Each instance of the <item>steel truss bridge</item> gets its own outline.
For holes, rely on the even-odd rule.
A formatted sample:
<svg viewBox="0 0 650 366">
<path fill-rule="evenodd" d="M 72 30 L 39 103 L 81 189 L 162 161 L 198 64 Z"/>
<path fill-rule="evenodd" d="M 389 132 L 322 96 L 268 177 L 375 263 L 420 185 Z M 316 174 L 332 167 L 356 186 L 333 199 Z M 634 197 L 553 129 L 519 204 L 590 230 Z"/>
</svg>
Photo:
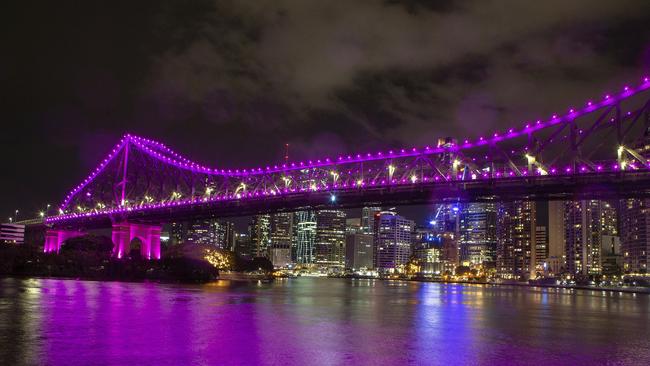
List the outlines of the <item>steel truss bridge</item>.
<svg viewBox="0 0 650 366">
<path fill-rule="evenodd" d="M 113 225 L 115 242 L 116 225 L 120 225 L 123 237 L 147 237 L 147 230 L 159 231 L 161 222 L 210 217 L 221 217 L 328 207 L 346 208 L 368 205 L 397 205 L 460 201 L 487 201 L 565 199 L 603 199 L 633 197 L 650 197 L 650 81 L 646 76 L 637 86 L 629 86 L 549 117 L 524 123 L 520 126 L 471 139 L 441 139 L 435 145 L 328 157 L 249 168 L 230 169 L 210 167 L 191 161 L 158 141 L 126 134 L 96 169 L 66 196 L 57 215 L 46 218 L 46 222 L 56 234 L 46 251 L 58 250 L 60 243 L 79 229 Z"/>
</svg>

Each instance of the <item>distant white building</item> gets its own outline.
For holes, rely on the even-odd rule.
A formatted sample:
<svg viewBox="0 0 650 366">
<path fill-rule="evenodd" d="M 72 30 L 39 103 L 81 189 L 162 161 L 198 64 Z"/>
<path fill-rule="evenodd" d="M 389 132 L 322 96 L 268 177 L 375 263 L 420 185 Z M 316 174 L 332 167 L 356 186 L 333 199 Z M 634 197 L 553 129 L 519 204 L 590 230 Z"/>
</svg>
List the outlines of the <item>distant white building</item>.
<svg viewBox="0 0 650 366">
<path fill-rule="evenodd" d="M 0 242 L 16 244 L 23 244 L 25 235 L 25 225 L 17 224 L 8 223 L 4 224 L 0 224 Z"/>
</svg>

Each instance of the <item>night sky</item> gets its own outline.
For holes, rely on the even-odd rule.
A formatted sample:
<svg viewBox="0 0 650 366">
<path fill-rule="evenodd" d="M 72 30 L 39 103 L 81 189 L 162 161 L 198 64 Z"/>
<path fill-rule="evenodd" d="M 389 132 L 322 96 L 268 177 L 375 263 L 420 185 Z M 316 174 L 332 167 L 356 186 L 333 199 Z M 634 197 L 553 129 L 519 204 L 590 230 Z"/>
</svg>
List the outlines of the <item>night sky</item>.
<svg viewBox="0 0 650 366">
<path fill-rule="evenodd" d="M 21 218 L 32 217 L 48 203 L 55 205 L 99 162 L 125 132 L 157 139 L 196 161 L 215 167 L 248 167 L 282 160 L 284 143 L 291 143 L 291 159 L 315 158 L 338 152 L 354 152 L 431 144 L 440 136 L 469 137 L 519 124 L 523 120 L 545 116 L 640 79 L 650 68 L 650 0 L 513 1 L 499 0 L 453 1 L 386 0 L 382 1 L 235 0 L 231 1 L 4 1 L 1 6 L 0 101 L 2 176 L 0 183 L 0 222 L 20 208 Z"/>
</svg>

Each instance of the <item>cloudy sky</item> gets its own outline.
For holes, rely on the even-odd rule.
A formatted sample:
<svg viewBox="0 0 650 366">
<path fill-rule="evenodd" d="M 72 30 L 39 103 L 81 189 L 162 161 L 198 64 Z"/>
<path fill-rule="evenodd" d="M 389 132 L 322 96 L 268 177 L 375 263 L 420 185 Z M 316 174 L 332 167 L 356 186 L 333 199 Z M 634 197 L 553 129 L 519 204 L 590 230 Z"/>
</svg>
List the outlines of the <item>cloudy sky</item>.
<svg viewBox="0 0 650 366">
<path fill-rule="evenodd" d="M 67 191 L 85 176 L 125 132 L 157 139 L 197 161 L 217 167 L 246 167 L 281 160 L 284 143 L 291 143 L 291 158 L 308 158 L 338 152 L 430 144 L 439 136 L 469 137 L 557 111 L 640 79 L 650 68 L 650 0 L 597 1 L 593 0 L 528 1 L 508 0 L 443 1 L 391 0 L 322 1 L 303 0 L 161 1 L 94 1 L 4 2 L 0 5 L 2 53 L 0 60 L 0 151 L 2 159 L 0 222 L 17 208 L 30 217 L 48 203 L 58 204 Z"/>
</svg>

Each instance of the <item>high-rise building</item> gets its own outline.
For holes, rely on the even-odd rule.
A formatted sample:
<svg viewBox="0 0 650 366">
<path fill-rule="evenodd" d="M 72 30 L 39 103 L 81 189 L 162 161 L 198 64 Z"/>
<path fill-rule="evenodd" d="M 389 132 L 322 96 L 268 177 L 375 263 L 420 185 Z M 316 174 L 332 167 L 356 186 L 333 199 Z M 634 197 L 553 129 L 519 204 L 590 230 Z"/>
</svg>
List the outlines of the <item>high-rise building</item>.
<svg viewBox="0 0 650 366">
<path fill-rule="evenodd" d="M 345 212 L 340 210 L 318 210 L 316 213 L 316 224 L 315 263 L 327 267 L 336 267 L 343 268 L 345 264 L 345 244 L 346 216 Z"/>
<path fill-rule="evenodd" d="M 650 250 L 650 199 L 628 199 L 621 202 L 621 250 L 623 257 L 623 270 L 627 273 L 647 273 L 648 269 Z"/>
<path fill-rule="evenodd" d="M 409 220 L 390 211 L 382 211 L 375 215 L 374 225 L 374 268 L 381 272 L 391 272 L 397 270 L 408 262 L 411 251 L 411 236 L 414 225 L 413 221 Z"/>
<path fill-rule="evenodd" d="M 583 200 L 581 201 L 566 201 L 565 206 L 566 255 L 567 271 L 572 274 L 593 275 L 602 274 L 602 260 L 601 256 L 602 236 L 607 235 L 617 236 L 617 220 L 616 209 L 610 203 L 598 200 Z"/>
<path fill-rule="evenodd" d="M 188 223 L 187 229 L 183 235 L 184 239 L 183 241 L 189 243 L 201 244 L 210 245 L 214 245 L 215 241 L 215 232 L 214 221 L 210 219 L 205 219 L 203 220 L 195 220 Z"/>
<path fill-rule="evenodd" d="M 293 234 L 293 228 L 294 220 L 293 213 L 287 212 L 273 214 L 271 217 L 270 248 L 270 259 L 274 266 L 278 268 L 286 267 L 291 264 L 291 253 Z"/>
<path fill-rule="evenodd" d="M 460 204 L 446 203 L 445 204 L 434 205 L 434 212 L 429 223 L 432 228 L 438 233 L 458 233 L 460 229 Z"/>
<path fill-rule="evenodd" d="M 235 253 L 239 256 L 245 259 L 252 259 L 253 255 L 252 254 L 250 237 L 248 233 L 242 233 L 236 234 L 235 245 Z"/>
<path fill-rule="evenodd" d="M 361 228 L 362 232 L 368 234 L 372 234 L 374 229 L 374 220 L 377 213 L 381 211 L 381 207 L 363 207 L 362 210 L 361 224 Z"/>
<path fill-rule="evenodd" d="M 620 275 L 623 273 L 623 257 L 621 251 L 621 242 L 619 236 L 606 235 L 602 235 L 601 239 L 602 241 L 601 247 L 602 263 L 602 274 L 607 276 Z"/>
<path fill-rule="evenodd" d="M 565 235 L 566 231 L 565 226 L 565 201 L 548 201 L 548 254 L 545 262 L 546 264 L 547 270 L 556 275 L 563 273 L 566 269 L 566 240 Z"/>
<path fill-rule="evenodd" d="M 252 217 L 249 227 L 249 234 L 251 245 L 251 255 L 254 257 L 269 257 L 270 234 L 270 215 L 257 215 Z"/>
<path fill-rule="evenodd" d="M 316 230 L 317 226 L 315 212 L 308 210 L 310 211 L 300 211 L 295 213 L 296 219 L 296 244 L 295 257 L 294 261 L 298 264 L 314 264 L 314 253 L 316 237 Z"/>
<path fill-rule="evenodd" d="M 177 245 L 183 243 L 185 233 L 187 229 L 187 226 L 185 222 L 172 222 L 170 226 L 170 239 L 171 245 Z"/>
<path fill-rule="evenodd" d="M 373 235 L 359 232 L 346 233 L 346 244 L 345 248 L 346 252 L 345 261 L 345 267 L 352 270 L 371 269 L 373 268 L 373 252 L 374 246 L 373 239 Z"/>
<path fill-rule="evenodd" d="M 362 230 L 361 222 L 361 218 L 347 218 L 346 221 L 346 234 L 364 233 L 365 231 Z"/>
<path fill-rule="evenodd" d="M 470 203 L 464 205 L 460 208 L 459 225 L 460 260 L 462 264 L 471 266 L 484 265 L 494 265 L 496 258 L 496 203 Z"/>
<path fill-rule="evenodd" d="M 536 248 L 536 207 L 535 202 L 529 201 L 513 201 L 513 202 L 498 203 L 497 224 L 497 237 L 496 266 L 497 272 L 502 278 L 523 279 L 535 278 L 536 260 L 535 252 Z"/>
<path fill-rule="evenodd" d="M 535 239 L 535 260 L 537 271 L 544 271 L 544 263 L 546 262 L 548 255 L 548 243 L 547 226 L 536 226 Z"/>
<path fill-rule="evenodd" d="M 412 253 L 418 261 L 420 266 L 420 272 L 424 275 L 443 275 L 445 268 L 443 257 L 444 250 L 443 245 L 443 240 L 442 236 L 436 234 L 435 229 L 428 227 L 416 227 L 412 236 Z"/>
<path fill-rule="evenodd" d="M 235 230 L 234 223 L 226 221 L 219 220 L 215 220 L 212 225 L 214 232 L 214 244 L 217 248 L 234 251 L 236 235 Z"/>
<path fill-rule="evenodd" d="M 459 264 L 459 250 L 458 237 L 457 233 L 453 232 L 444 232 L 446 233 L 438 234 L 443 240 L 442 254 L 443 268 L 443 274 L 448 274 L 450 275 L 455 274 L 456 269 Z"/>
<path fill-rule="evenodd" d="M 625 273 L 648 273 L 648 269 L 650 252 L 650 199 L 628 199 L 620 201 L 621 223 L 621 250 L 623 257 L 623 269 Z M 644 139 L 638 142 L 633 148 L 642 156 L 647 156 L 650 151 L 650 117 L 650 113 L 645 112 L 645 124 Z"/>
<path fill-rule="evenodd" d="M 208 245 L 216 247 L 220 249 L 233 250 L 235 241 L 234 223 L 230 222 L 213 219 L 204 219 L 202 220 L 195 220 L 188 222 L 174 222 L 171 224 L 170 237 L 172 244 L 188 243 L 192 243 Z"/>
</svg>

